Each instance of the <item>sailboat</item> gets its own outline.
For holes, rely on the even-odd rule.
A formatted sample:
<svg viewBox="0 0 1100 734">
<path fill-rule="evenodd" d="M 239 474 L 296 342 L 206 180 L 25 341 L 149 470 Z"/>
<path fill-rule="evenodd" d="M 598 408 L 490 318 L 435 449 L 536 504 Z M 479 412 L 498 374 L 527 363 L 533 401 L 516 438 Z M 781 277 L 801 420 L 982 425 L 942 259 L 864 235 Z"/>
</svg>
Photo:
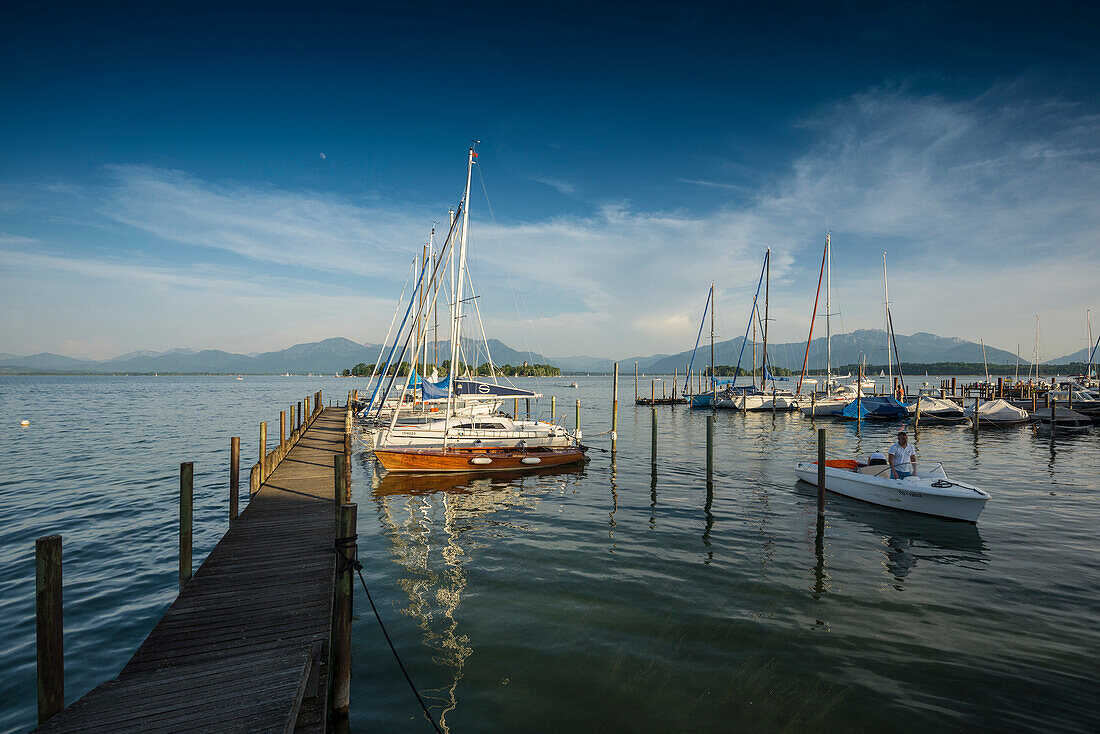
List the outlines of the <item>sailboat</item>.
<svg viewBox="0 0 1100 734">
<path fill-rule="evenodd" d="M 843 385 L 834 380 L 831 369 L 831 234 L 826 232 L 825 249 L 823 255 L 823 268 L 826 278 L 826 345 L 827 367 L 824 389 L 812 392 L 809 401 L 804 398 L 799 401 L 802 412 L 809 417 L 816 417 L 836 415 L 859 394 L 859 386 Z M 814 312 L 811 318 L 810 327 L 803 367 L 796 393 L 801 396 L 801 390 L 805 377 L 821 285 L 821 278 L 819 274 L 818 293 L 815 297 Z"/>
<path fill-rule="evenodd" d="M 397 421 L 405 404 L 406 380 L 389 426 L 376 434 L 374 454 L 379 463 L 389 472 L 435 472 L 512 471 L 584 462 L 586 449 L 580 443 L 580 431 L 570 434 L 563 426 L 501 415 L 478 416 L 460 415 L 455 412 L 456 399 L 472 395 L 493 398 L 508 396 L 538 397 L 532 392 L 470 379 L 461 379 L 461 336 L 467 276 L 467 253 L 469 230 L 470 185 L 477 150 L 471 145 L 468 154 L 465 188 L 460 206 L 461 222 L 455 217 L 443 249 L 454 253 L 456 227 L 460 232 L 457 263 L 450 267 L 452 282 L 457 277 L 451 296 L 450 374 L 445 380 L 446 399 L 444 416 L 423 425 L 399 428 Z M 431 270 L 431 280 L 420 293 L 430 292 L 440 275 L 442 252 Z M 420 296 L 417 317 L 405 340 L 406 348 L 425 311 L 426 299 Z M 422 283 L 428 267 L 419 274 Z M 422 390 L 429 387 L 421 380 Z M 436 384 L 441 393 L 445 386 Z M 417 360 L 414 350 L 413 368 Z"/>
</svg>

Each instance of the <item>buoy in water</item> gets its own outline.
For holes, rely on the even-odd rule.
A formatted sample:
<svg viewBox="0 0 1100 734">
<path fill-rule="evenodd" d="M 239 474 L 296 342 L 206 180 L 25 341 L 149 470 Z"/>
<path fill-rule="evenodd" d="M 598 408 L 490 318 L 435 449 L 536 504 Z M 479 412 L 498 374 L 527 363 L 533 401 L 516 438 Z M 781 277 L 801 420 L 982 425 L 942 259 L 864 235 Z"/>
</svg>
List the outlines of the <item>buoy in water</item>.
<svg viewBox="0 0 1100 734">
<path fill-rule="evenodd" d="M 21 421 L 21 427 L 25 427 L 29 426 L 30 422 L 30 421 L 25 419 Z"/>
</svg>

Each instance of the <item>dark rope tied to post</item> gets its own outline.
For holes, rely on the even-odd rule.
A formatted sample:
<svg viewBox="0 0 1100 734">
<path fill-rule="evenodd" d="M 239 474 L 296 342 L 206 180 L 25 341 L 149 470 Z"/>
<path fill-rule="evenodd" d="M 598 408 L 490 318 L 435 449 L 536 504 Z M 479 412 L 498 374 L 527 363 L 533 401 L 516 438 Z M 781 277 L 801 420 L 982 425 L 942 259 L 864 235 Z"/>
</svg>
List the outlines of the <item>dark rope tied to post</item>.
<svg viewBox="0 0 1100 734">
<path fill-rule="evenodd" d="M 363 577 L 362 572 L 362 565 L 358 560 L 357 535 L 335 538 L 335 551 L 338 556 L 338 563 L 337 574 L 344 573 L 350 568 L 356 571 L 376 619 L 396 661 L 402 672 L 410 688 L 416 697 L 427 719 L 437 734 L 443 733 L 431 714 L 425 702 L 411 678 L 382 620 Z M 346 552 L 351 548 L 351 556 Z"/>
</svg>

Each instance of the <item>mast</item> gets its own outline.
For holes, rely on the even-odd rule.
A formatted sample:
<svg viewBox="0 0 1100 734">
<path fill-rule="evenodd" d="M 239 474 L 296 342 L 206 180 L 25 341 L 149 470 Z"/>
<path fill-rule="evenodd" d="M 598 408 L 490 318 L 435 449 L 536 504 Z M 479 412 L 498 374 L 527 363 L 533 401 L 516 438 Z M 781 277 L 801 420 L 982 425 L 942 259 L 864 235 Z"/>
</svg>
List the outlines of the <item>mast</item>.
<svg viewBox="0 0 1100 734">
<path fill-rule="evenodd" d="M 1039 380 L 1039 354 L 1038 350 L 1039 346 L 1039 315 L 1036 313 L 1036 325 L 1033 362 L 1035 367 L 1035 379 L 1037 383 Z"/>
<path fill-rule="evenodd" d="M 1019 382 L 1018 377 L 1019 370 L 1020 350 L 1020 346 L 1018 342 L 1016 355 L 1017 359 L 1016 360 L 1016 364 L 1014 382 Z"/>
<path fill-rule="evenodd" d="M 444 431 L 444 448 L 446 448 L 449 422 L 453 412 L 455 377 L 458 371 L 457 362 L 459 349 L 460 329 L 462 314 L 462 298 L 465 278 L 467 247 L 468 243 L 469 198 L 472 173 L 472 164 L 476 153 L 472 145 L 468 152 L 467 180 L 463 197 L 462 212 L 463 217 L 456 289 L 453 293 L 453 320 L 451 332 L 451 354 L 448 387 L 448 401 Z"/>
<path fill-rule="evenodd" d="M 753 356 L 751 374 L 753 387 L 756 388 L 756 333 L 757 323 L 756 323 L 758 315 L 756 306 L 757 306 L 755 298 L 754 299 L 753 307 L 750 316 L 750 320 L 752 324 L 752 334 Z"/>
<path fill-rule="evenodd" d="M 710 303 L 711 307 L 710 314 L 711 318 L 710 331 L 710 374 L 712 385 L 712 395 L 716 395 L 715 368 L 715 353 L 714 340 L 715 336 L 714 332 L 715 318 L 714 287 L 713 281 L 710 288 Z"/>
<path fill-rule="evenodd" d="M 980 339 L 983 353 L 983 364 L 986 378 L 986 382 L 989 383 L 990 381 L 986 356 L 986 351 L 984 343 L 984 339 Z"/>
<path fill-rule="evenodd" d="M 826 247 L 823 256 L 815 298 L 814 307 L 812 312 L 810 325 L 803 365 L 796 390 L 796 394 L 801 395 L 801 388 L 806 374 L 808 363 L 808 357 L 812 341 L 812 336 L 816 320 L 821 285 L 826 265 L 829 238 L 827 232 L 826 243 Z"/>
<path fill-rule="evenodd" d="M 891 351 L 891 340 L 890 336 L 888 288 L 887 273 L 886 252 L 883 252 L 884 284 L 884 307 L 886 326 L 886 331 L 888 368 L 889 372 L 888 377 L 887 388 L 892 389 L 893 365 Z"/>
<path fill-rule="evenodd" d="M 1091 346 L 1092 342 L 1091 321 L 1090 316 L 1090 309 L 1086 309 L 1086 315 L 1088 338 L 1088 344 Z M 1090 348 L 1088 358 L 1088 363 L 1086 371 L 1086 381 L 1091 380 L 1092 374 L 1092 352 Z"/>
<path fill-rule="evenodd" d="M 827 263 L 826 290 L 826 298 L 827 366 L 826 393 L 828 392 L 831 381 L 831 270 L 831 235 L 827 231 L 826 242 L 826 259 Z"/>
<path fill-rule="evenodd" d="M 761 387 L 763 387 L 764 381 L 764 376 L 768 370 L 767 366 L 768 362 L 767 342 L 769 323 L 769 302 L 770 280 L 770 247 L 766 249 L 765 266 L 766 271 L 765 288 L 765 314 L 763 328 L 762 373 L 761 382 Z"/>
</svg>

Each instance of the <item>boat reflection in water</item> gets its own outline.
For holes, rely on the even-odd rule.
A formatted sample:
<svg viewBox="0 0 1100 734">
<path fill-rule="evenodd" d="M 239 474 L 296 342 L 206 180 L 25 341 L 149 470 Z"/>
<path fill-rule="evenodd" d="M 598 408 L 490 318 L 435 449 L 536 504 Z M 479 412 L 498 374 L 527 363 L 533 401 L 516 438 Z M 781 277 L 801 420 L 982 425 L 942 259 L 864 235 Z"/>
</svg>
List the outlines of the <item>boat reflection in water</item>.
<svg viewBox="0 0 1100 734">
<path fill-rule="evenodd" d="M 450 684 L 422 691 L 441 728 L 448 733 L 447 715 L 457 707 L 457 690 L 466 660 L 473 652 L 469 639 L 460 629 L 455 615 L 468 585 L 465 565 L 472 561 L 472 553 L 482 545 L 477 531 L 491 525 L 495 532 L 514 526 L 490 516 L 515 509 L 534 510 L 545 495 L 583 479 L 585 467 L 576 465 L 514 472 L 498 472 L 483 474 L 382 474 L 380 469 L 372 474 L 372 494 L 385 535 L 392 544 L 391 557 L 401 569 L 396 585 L 406 592 L 410 603 L 399 611 L 418 620 L 425 644 L 433 651 L 433 660 L 440 670 L 450 670 Z"/>
<path fill-rule="evenodd" d="M 902 590 L 905 579 L 917 566 L 919 561 L 950 565 L 982 565 L 988 562 L 988 548 L 976 524 L 929 516 L 886 508 L 841 496 L 830 495 L 826 511 L 830 529 L 839 530 L 840 523 L 862 525 L 880 539 L 885 557 L 885 568 L 892 578 L 896 589 Z M 824 529 L 825 538 L 818 538 L 818 559 L 817 584 L 822 587 L 825 570 L 822 556 L 823 545 L 827 544 L 829 529 Z M 795 486 L 797 492 L 813 502 L 815 508 L 817 487 L 799 480 Z"/>
</svg>

